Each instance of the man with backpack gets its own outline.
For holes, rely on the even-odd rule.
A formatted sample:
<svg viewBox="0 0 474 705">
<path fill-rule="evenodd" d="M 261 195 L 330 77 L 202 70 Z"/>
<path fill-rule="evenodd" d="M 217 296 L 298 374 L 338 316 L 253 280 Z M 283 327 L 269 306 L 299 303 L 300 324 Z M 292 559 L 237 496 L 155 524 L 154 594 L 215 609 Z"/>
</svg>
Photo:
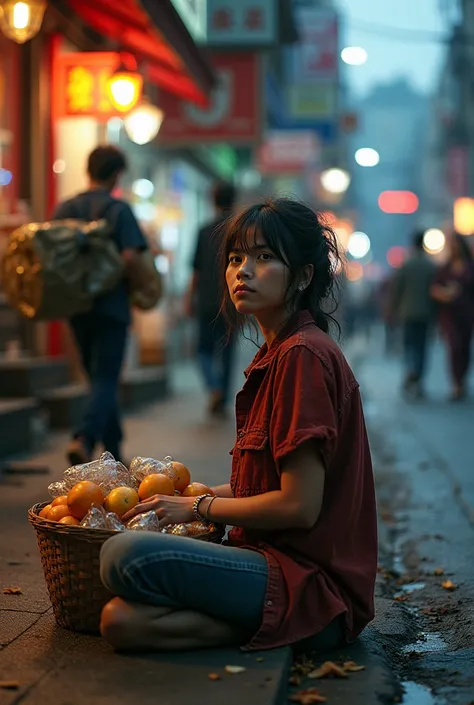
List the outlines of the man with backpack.
<svg viewBox="0 0 474 705">
<path fill-rule="evenodd" d="M 127 165 L 125 157 L 120 150 L 113 146 L 106 145 L 95 148 L 88 158 L 89 189 L 58 205 L 53 220 L 76 219 L 88 221 L 105 219 L 110 229 L 110 236 L 118 248 L 124 263 L 124 277 L 114 289 L 95 299 L 92 309 L 86 313 L 75 315 L 69 321 L 81 358 L 83 367 L 91 385 L 91 394 L 81 426 L 77 429 L 68 447 L 67 456 L 72 465 L 88 462 L 93 458 L 96 445 L 100 443 L 117 458 L 121 459 L 121 444 L 123 436 L 118 403 L 119 380 L 125 354 L 131 317 L 129 280 L 136 281 L 143 275 L 140 253 L 147 249 L 147 242 L 129 205 L 111 195 Z"/>
</svg>

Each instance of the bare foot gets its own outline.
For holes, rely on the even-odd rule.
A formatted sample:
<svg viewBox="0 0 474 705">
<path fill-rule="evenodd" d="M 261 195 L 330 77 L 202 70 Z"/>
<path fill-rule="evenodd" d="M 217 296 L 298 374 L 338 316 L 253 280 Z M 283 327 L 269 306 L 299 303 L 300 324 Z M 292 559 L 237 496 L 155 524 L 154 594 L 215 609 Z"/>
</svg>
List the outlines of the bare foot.
<svg viewBox="0 0 474 705">
<path fill-rule="evenodd" d="M 203 614 L 190 611 L 174 611 L 170 608 L 159 607 L 126 601 L 116 596 L 103 608 L 101 620 L 101 635 L 118 651 L 183 651 L 218 646 L 243 644 L 247 640 L 247 636 L 231 625 Z"/>
</svg>

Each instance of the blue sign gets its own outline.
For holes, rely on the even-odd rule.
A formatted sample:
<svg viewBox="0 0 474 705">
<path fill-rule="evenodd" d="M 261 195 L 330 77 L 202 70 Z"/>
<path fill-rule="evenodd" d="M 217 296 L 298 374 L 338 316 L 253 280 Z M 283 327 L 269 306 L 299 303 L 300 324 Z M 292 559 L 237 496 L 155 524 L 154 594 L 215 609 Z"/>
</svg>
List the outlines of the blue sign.
<svg viewBox="0 0 474 705">
<path fill-rule="evenodd" d="M 338 134 L 338 124 L 336 118 L 329 120 L 299 119 L 292 118 L 289 114 L 286 95 L 283 92 L 274 76 L 269 72 L 266 77 L 265 84 L 266 103 L 268 111 L 269 125 L 270 129 L 289 130 L 302 130 L 306 131 L 310 130 L 315 132 L 323 144 L 330 144 L 336 141 Z"/>
</svg>

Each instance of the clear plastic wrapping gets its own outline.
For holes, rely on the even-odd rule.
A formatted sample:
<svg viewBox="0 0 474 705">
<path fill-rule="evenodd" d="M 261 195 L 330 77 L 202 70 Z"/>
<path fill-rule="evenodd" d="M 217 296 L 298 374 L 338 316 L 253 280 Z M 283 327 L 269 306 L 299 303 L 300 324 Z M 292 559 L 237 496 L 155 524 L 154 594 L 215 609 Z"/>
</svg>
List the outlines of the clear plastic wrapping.
<svg viewBox="0 0 474 705">
<path fill-rule="evenodd" d="M 203 521 L 195 521 L 195 522 L 173 525 L 169 525 L 162 530 L 163 533 L 182 536 L 195 537 L 207 533 L 216 531 L 216 528 L 214 524 L 209 524 Z"/>
<path fill-rule="evenodd" d="M 173 460 L 169 455 L 162 460 L 158 460 L 153 458 L 145 458 L 138 456 L 133 459 L 130 465 L 130 472 L 138 486 L 144 478 L 151 474 L 158 473 L 164 474 L 174 481 L 176 473 L 173 468 Z"/>
<path fill-rule="evenodd" d="M 112 489 L 122 486 L 126 486 L 138 490 L 138 485 L 137 481 L 130 471 L 121 463 L 115 459 L 111 453 L 105 452 L 98 459 L 86 464 L 79 465 L 68 468 L 64 473 L 62 481 L 56 482 L 49 485 L 48 490 L 50 494 L 53 498 L 67 494 L 77 483 L 86 480 L 92 481 L 101 488 L 106 497 Z"/>
<path fill-rule="evenodd" d="M 114 531 L 125 531 L 126 527 L 115 513 L 108 512 L 101 506 L 92 506 L 81 522 L 79 526 L 95 529 L 102 529 Z"/>
<path fill-rule="evenodd" d="M 159 524 L 160 521 L 155 511 L 151 510 L 142 514 L 137 515 L 131 519 L 126 523 L 126 528 L 130 530 L 139 531 L 153 531 L 157 532 L 161 530 Z"/>
</svg>

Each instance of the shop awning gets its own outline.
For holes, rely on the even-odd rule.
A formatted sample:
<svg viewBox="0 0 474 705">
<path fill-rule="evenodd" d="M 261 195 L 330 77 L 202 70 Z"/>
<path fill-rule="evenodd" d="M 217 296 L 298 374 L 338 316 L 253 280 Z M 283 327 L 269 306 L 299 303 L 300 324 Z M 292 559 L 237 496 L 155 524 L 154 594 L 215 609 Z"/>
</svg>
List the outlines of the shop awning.
<svg viewBox="0 0 474 705">
<path fill-rule="evenodd" d="M 203 53 L 195 43 L 170 0 L 68 0 L 68 4 L 79 17 L 94 30 L 106 37 L 115 44 L 114 49 L 128 51 L 134 54 L 139 62 L 143 62 L 147 68 L 147 78 L 169 92 L 173 93 L 186 100 L 204 105 L 215 82 L 215 76 Z"/>
</svg>

